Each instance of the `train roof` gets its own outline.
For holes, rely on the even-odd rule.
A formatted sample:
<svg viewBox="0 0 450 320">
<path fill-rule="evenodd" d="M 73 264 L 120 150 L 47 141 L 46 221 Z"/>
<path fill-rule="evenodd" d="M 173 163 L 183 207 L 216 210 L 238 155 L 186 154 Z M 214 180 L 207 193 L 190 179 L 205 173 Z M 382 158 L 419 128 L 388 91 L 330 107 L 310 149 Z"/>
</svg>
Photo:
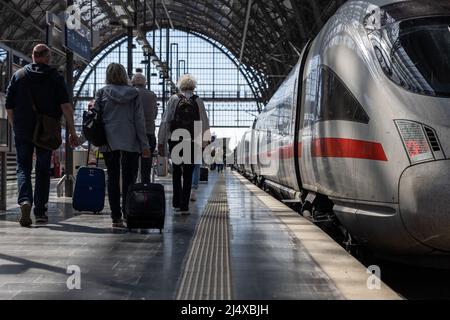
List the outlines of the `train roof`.
<svg viewBox="0 0 450 320">
<path fill-rule="evenodd" d="M 391 4 L 410 1 L 412 0 L 366 0 L 364 1 L 375 5 L 380 7 Z M 362 0 L 350 0 L 349 2 L 359 1 L 360 2 Z"/>
</svg>

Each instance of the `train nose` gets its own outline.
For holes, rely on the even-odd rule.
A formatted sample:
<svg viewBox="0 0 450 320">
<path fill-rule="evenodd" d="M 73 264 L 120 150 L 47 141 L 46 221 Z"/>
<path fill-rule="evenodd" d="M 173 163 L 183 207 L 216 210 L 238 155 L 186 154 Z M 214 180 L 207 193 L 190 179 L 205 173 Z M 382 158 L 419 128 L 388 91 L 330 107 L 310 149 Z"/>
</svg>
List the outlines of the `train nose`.
<svg viewBox="0 0 450 320">
<path fill-rule="evenodd" d="M 439 250 L 450 251 L 450 160 L 442 160 L 414 165 L 405 170 L 400 179 L 399 196 L 401 216 L 406 228 L 413 237 L 417 240 L 428 246 Z"/>
</svg>

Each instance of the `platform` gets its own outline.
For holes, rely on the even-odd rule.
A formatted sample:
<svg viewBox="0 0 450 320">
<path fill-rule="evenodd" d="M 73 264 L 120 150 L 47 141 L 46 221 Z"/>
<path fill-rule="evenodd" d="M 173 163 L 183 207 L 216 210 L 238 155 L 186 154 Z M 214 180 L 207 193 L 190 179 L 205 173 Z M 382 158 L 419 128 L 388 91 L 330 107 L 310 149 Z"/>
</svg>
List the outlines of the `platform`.
<svg viewBox="0 0 450 320">
<path fill-rule="evenodd" d="M 398 295 L 382 283 L 380 289 L 370 290 L 367 286 L 368 274 L 365 267 L 356 260 L 317 227 L 234 172 L 228 171 L 224 174 L 211 173 L 209 183 L 200 185 L 197 202 L 191 204 L 192 214 L 188 216 L 178 215 L 171 210 L 171 187 L 169 178 L 160 179 L 166 189 L 167 207 L 166 226 L 162 235 L 157 230 L 128 232 L 128 230 L 112 229 L 107 206 L 103 215 L 81 214 L 72 211 L 70 199 L 51 197 L 48 225 L 29 228 L 19 228 L 17 207 L 0 216 L 0 299 L 228 299 L 400 299 Z M 81 290 L 68 290 L 66 283 L 68 277 L 67 268 L 72 265 L 79 266 L 81 273 Z"/>
</svg>

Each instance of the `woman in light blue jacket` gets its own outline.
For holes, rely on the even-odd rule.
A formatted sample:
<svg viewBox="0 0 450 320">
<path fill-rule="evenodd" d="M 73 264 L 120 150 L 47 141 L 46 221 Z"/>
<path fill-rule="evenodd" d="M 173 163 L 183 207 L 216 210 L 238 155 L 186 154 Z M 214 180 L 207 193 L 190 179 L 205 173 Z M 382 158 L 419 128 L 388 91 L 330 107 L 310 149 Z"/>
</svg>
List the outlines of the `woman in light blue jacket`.
<svg viewBox="0 0 450 320">
<path fill-rule="evenodd" d="M 150 157 L 150 151 L 146 131 L 144 113 L 137 90 L 129 85 L 129 80 L 125 69 L 121 64 L 111 63 L 108 67 L 106 73 L 106 86 L 98 91 L 96 96 L 95 109 L 102 112 L 108 144 L 109 145 L 101 148 L 106 163 L 108 175 L 108 195 L 113 223 L 113 227 L 124 227 L 122 216 L 125 217 L 124 207 L 126 203 L 126 194 L 129 186 L 135 183 L 137 177 L 139 154 L 141 153 L 144 158 Z M 122 168 L 122 207 L 120 200 L 121 189 L 120 188 L 120 174 Z"/>
</svg>

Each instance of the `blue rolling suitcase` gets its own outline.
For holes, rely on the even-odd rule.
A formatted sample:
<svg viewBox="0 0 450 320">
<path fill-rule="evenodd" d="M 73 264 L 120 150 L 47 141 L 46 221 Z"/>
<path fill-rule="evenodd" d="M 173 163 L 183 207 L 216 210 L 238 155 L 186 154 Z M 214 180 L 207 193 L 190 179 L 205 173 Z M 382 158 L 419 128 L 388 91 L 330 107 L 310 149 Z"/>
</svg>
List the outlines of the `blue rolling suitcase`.
<svg viewBox="0 0 450 320">
<path fill-rule="evenodd" d="M 105 193 L 106 186 L 105 181 L 105 175 L 104 170 L 96 167 L 87 167 L 82 167 L 78 170 L 73 198 L 73 207 L 76 211 L 83 212 L 88 212 L 99 213 L 104 209 Z M 88 159 L 89 157 L 89 151 L 88 153 Z"/>
</svg>

